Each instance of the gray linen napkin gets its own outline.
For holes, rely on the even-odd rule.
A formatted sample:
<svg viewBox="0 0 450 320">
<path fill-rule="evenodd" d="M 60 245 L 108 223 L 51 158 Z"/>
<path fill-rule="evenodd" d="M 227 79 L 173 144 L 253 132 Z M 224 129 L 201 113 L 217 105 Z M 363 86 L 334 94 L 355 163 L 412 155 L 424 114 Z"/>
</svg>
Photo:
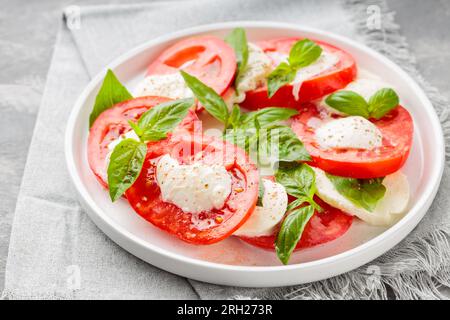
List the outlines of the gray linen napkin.
<svg viewBox="0 0 450 320">
<path fill-rule="evenodd" d="M 189 299 L 197 297 L 188 282 L 182 278 L 158 269 L 141 261 L 120 248 L 111 241 L 98 229 L 81 209 L 75 198 L 75 193 L 70 182 L 65 164 L 63 137 L 68 116 L 75 100 L 90 80 L 68 30 L 63 28 L 59 35 L 32 141 L 16 209 L 11 238 L 6 274 L 4 296 L 13 299 L 51 299 L 74 298 L 88 299 L 103 298 L 120 298 Z"/>
<path fill-rule="evenodd" d="M 71 40 L 65 27 L 61 31 L 36 127 L 15 215 L 7 268 L 4 296 L 12 298 L 186 298 L 265 298 L 338 298 L 387 298 L 387 286 L 393 289 L 393 293 L 400 298 L 433 298 L 442 297 L 438 290 L 439 285 L 449 285 L 450 241 L 450 219 L 448 212 L 449 171 L 447 167 L 440 191 L 430 211 L 422 222 L 408 238 L 391 251 L 370 264 L 347 274 L 324 281 L 290 288 L 248 289 L 219 286 L 184 279 L 159 270 L 135 258 L 116 246 L 93 225 L 77 204 L 64 167 L 62 136 L 65 120 L 75 99 L 89 79 L 113 59 L 138 44 L 165 33 L 200 24 L 236 20 L 269 20 L 297 23 L 336 32 L 366 43 L 399 63 L 426 89 L 440 115 L 448 141 L 449 130 L 447 102 L 418 75 L 408 49 L 383 1 L 371 1 L 371 5 L 377 5 L 382 14 L 382 29 L 372 30 L 367 28 L 367 5 L 362 1 L 307 1 L 285 0 L 280 1 L 196 0 L 125 6 L 101 6 L 81 8 L 80 28 L 71 29 L 76 48 Z M 374 265 L 378 274 L 373 277 Z"/>
</svg>

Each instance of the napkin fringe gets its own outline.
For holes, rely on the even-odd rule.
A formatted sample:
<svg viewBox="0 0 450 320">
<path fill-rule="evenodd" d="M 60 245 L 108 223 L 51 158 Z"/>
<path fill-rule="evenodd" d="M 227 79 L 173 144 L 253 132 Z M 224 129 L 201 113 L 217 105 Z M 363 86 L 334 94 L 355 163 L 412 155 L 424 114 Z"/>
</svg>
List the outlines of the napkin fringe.
<svg viewBox="0 0 450 320">
<path fill-rule="evenodd" d="M 374 262 L 355 271 L 322 281 L 295 287 L 288 294 L 278 290 L 263 298 L 274 299 L 294 299 L 307 300 L 328 299 L 347 300 L 360 299 L 364 300 L 393 298 L 402 300 L 409 299 L 447 299 L 439 290 L 440 287 L 450 287 L 450 267 L 448 263 L 450 259 L 450 230 L 436 230 L 428 235 L 412 242 L 407 246 L 400 247 L 390 251 Z"/>
<path fill-rule="evenodd" d="M 402 299 L 447 299 L 439 290 L 440 286 L 450 287 L 450 226 L 444 224 L 440 229 L 434 230 L 422 237 L 402 246 L 398 246 L 371 263 L 346 274 L 322 281 L 290 288 L 278 288 L 272 291 L 266 296 L 259 298 L 268 299 L 385 299 L 391 298 Z M 412 76 L 425 91 L 432 102 L 441 122 L 446 143 L 446 166 L 450 165 L 450 120 L 448 107 L 449 103 L 441 94 L 420 75 L 416 67 L 416 60 L 410 52 L 406 40 L 399 32 L 400 28 L 394 20 L 395 12 L 390 12 L 385 0 L 371 0 L 370 5 L 378 6 L 382 23 L 382 29 L 370 29 L 367 24 L 369 4 L 363 0 L 344 0 L 344 5 L 350 10 L 359 32 L 368 46 L 390 57 Z M 246 298 L 241 296 L 234 296 L 239 299 Z"/>
<path fill-rule="evenodd" d="M 62 294 L 56 293 L 52 294 L 43 292 L 43 293 L 30 294 L 27 292 L 17 292 L 14 290 L 9 290 L 5 289 L 0 296 L 0 300 L 69 300 L 75 298 L 71 295 Z"/>
<path fill-rule="evenodd" d="M 289 289 L 285 288 L 278 288 L 262 297 L 249 297 L 237 295 L 232 299 L 244 300 L 249 299 L 274 299 L 307 300 L 383 300 L 390 298 L 404 300 L 421 299 L 425 300 L 436 299 L 449 299 L 438 290 L 442 287 L 450 287 L 450 267 L 448 263 L 450 259 L 450 230 L 437 230 L 424 237 L 418 239 L 405 247 L 392 250 L 378 259 L 372 264 L 339 276 L 321 281 L 294 287 Z"/>
</svg>

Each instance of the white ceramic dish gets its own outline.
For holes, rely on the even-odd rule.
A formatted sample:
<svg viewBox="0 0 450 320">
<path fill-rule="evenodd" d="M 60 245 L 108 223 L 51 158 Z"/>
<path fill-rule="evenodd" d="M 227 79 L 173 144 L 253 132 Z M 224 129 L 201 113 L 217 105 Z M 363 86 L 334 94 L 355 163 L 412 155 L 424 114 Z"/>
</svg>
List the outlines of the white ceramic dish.
<svg viewBox="0 0 450 320">
<path fill-rule="evenodd" d="M 389 229 L 373 227 L 357 221 L 344 236 L 330 243 L 293 254 L 290 265 L 282 266 L 273 253 L 251 247 L 234 238 L 209 246 L 191 246 L 161 231 L 142 219 L 122 200 L 112 204 L 107 193 L 96 181 L 88 166 L 87 157 L 88 118 L 105 72 L 101 72 L 87 86 L 75 104 L 68 123 L 65 144 L 65 150 L 68 169 L 81 203 L 94 222 L 114 241 L 128 251 L 151 264 L 173 273 L 202 281 L 226 285 L 260 287 L 294 285 L 324 279 L 346 272 L 367 263 L 384 253 L 403 239 L 419 222 L 427 211 L 438 189 L 444 166 L 444 143 L 440 123 L 430 102 L 420 87 L 398 66 L 383 56 L 364 46 L 346 38 L 325 32 L 295 25 L 270 22 L 235 22 L 201 26 L 157 38 L 130 51 L 117 59 L 107 67 L 112 69 L 131 91 L 143 76 L 147 66 L 164 48 L 182 38 L 205 33 L 224 37 L 233 27 L 245 27 L 250 41 L 282 36 L 302 36 L 331 43 L 351 53 L 357 61 L 358 66 L 380 75 L 395 86 L 402 101 L 414 118 L 415 130 L 411 155 L 403 169 L 410 182 L 412 195 L 409 210 L 405 217 Z"/>
</svg>

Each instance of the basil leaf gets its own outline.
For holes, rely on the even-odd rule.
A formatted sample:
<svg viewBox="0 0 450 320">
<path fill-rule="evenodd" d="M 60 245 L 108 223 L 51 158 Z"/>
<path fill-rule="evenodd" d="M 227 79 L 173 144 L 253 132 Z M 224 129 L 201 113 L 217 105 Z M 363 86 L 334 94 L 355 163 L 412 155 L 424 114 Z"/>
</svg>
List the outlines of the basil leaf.
<svg viewBox="0 0 450 320">
<path fill-rule="evenodd" d="M 150 129 L 149 129 L 145 131 L 144 131 L 142 135 L 140 137 L 141 141 L 158 141 L 167 138 L 167 132 Z"/>
<path fill-rule="evenodd" d="M 363 97 L 357 93 L 352 91 L 341 90 L 328 96 L 325 101 L 329 106 L 335 109 L 348 115 L 361 116 L 368 119 L 370 115 L 369 111 L 369 107 L 367 103 Z"/>
<path fill-rule="evenodd" d="M 247 152 L 249 151 L 250 137 L 251 133 L 244 130 L 238 129 L 228 129 L 223 137 L 223 139 L 239 147 L 245 151 Z"/>
<path fill-rule="evenodd" d="M 281 87 L 292 82 L 295 78 L 297 71 L 315 62 L 320 56 L 322 52 L 322 48 L 311 40 L 307 39 L 303 39 L 294 44 L 290 51 L 287 64 L 285 61 L 281 63 L 268 75 L 268 95 L 270 99 Z"/>
<path fill-rule="evenodd" d="M 218 120 L 224 123 L 227 127 L 229 115 L 228 107 L 220 95 L 216 93 L 213 89 L 207 86 L 195 77 L 190 75 L 183 71 L 180 72 L 184 79 L 186 84 L 191 90 L 199 101 L 204 107 L 208 113 L 209 113 Z"/>
<path fill-rule="evenodd" d="M 278 108 L 268 108 L 267 114 L 261 110 L 261 114 L 256 113 L 244 114 L 240 116 L 243 121 L 241 125 L 225 132 L 224 139 L 239 146 L 256 157 L 256 160 L 263 159 L 275 159 L 279 162 L 280 161 L 288 162 L 293 161 L 309 161 L 311 158 L 307 150 L 290 127 L 282 125 L 268 125 L 279 119 L 283 119 L 288 118 L 297 112 L 295 110 Z"/>
<path fill-rule="evenodd" d="M 307 197 L 303 196 L 294 200 L 288 204 L 286 211 L 291 211 L 294 209 L 295 209 L 305 202 L 307 202 L 314 207 L 315 210 L 319 212 L 323 212 L 323 209 L 320 205 L 315 202 L 313 196 L 311 197 Z"/>
<path fill-rule="evenodd" d="M 90 115 L 89 120 L 89 126 L 91 127 L 98 116 L 104 111 L 110 108 L 116 104 L 133 98 L 126 88 L 121 84 L 112 71 L 109 68 L 104 79 L 101 87 L 96 97 L 93 109 Z"/>
<path fill-rule="evenodd" d="M 236 28 L 224 39 L 233 49 L 235 53 L 238 69 L 235 81 L 235 86 L 237 89 L 237 85 L 240 79 L 240 75 L 242 75 L 247 65 L 249 53 L 248 50 L 248 44 L 245 31 L 243 28 Z"/>
<path fill-rule="evenodd" d="M 125 139 L 116 146 L 111 154 L 107 172 L 108 176 L 108 180 L 109 192 L 111 199 L 113 202 L 120 198 L 123 194 L 136 180 L 141 172 L 147 151 L 147 146 L 144 142 L 139 142 L 133 139 Z"/>
<path fill-rule="evenodd" d="M 399 98 L 397 94 L 393 89 L 388 88 L 384 88 L 377 91 L 369 100 L 368 104 L 370 112 L 372 117 L 376 119 L 380 119 L 393 109 L 398 106 L 399 102 Z"/>
<path fill-rule="evenodd" d="M 375 209 L 378 202 L 380 200 L 384 197 L 386 190 L 385 186 L 382 184 L 383 178 L 371 179 L 360 179 L 340 177 L 329 174 L 326 174 L 338 192 L 357 206 L 365 209 L 371 212 Z"/>
<path fill-rule="evenodd" d="M 257 131 L 257 135 L 259 135 L 259 131 L 261 128 L 261 127 L 258 117 L 256 117 L 253 119 L 254 127 Z"/>
<path fill-rule="evenodd" d="M 301 141 L 289 126 L 278 126 L 271 130 L 273 132 L 271 140 L 278 139 L 278 160 L 283 162 L 298 161 L 310 161 L 311 157 Z"/>
<path fill-rule="evenodd" d="M 141 137 L 143 133 L 143 131 L 139 126 L 139 125 L 131 120 L 128 120 L 128 122 L 131 127 L 138 137 Z"/>
<path fill-rule="evenodd" d="M 307 197 L 299 197 L 288 204 L 286 211 L 288 212 L 293 210 L 297 208 L 301 205 L 306 202 L 309 202 L 309 198 Z"/>
<path fill-rule="evenodd" d="M 244 114 L 242 118 L 242 127 L 250 127 L 254 124 L 254 119 L 257 118 L 261 127 L 263 128 L 276 122 L 281 121 L 287 120 L 298 113 L 297 110 L 292 109 L 288 108 L 272 107 L 268 107 L 262 109 Z"/>
<path fill-rule="evenodd" d="M 186 116 L 189 110 L 194 104 L 194 98 L 186 98 L 188 99 L 183 99 L 165 102 L 153 107 L 144 113 L 139 119 L 137 124 L 141 130 L 141 134 L 137 133 L 143 141 L 157 141 L 165 138 L 167 133 L 173 130 Z"/>
<path fill-rule="evenodd" d="M 232 109 L 231 114 L 230 114 L 228 123 L 232 128 L 236 128 L 240 126 L 241 120 L 241 113 L 239 105 L 235 104 Z"/>
<path fill-rule="evenodd" d="M 314 42 L 308 39 L 304 39 L 295 43 L 291 49 L 288 60 L 291 67 L 297 70 L 301 68 L 305 67 L 313 63 L 321 56 L 322 52 L 322 48 Z"/>
<path fill-rule="evenodd" d="M 315 174 L 313 170 L 309 165 L 305 164 L 299 164 L 298 163 L 285 166 L 280 165 L 275 175 L 277 182 L 281 184 L 285 187 L 287 193 L 293 196 L 298 198 L 307 197 L 308 199 L 312 199 L 316 191 L 315 180 Z"/>
<path fill-rule="evenodd" d="M 278 257 L 283 264 L 287 264 L 290 258 L 290 257 L 301 237 L 306 225 L 314 213 L 314 207 L 310 205 L 294 210 L 287 215 L 282 224 L 275 243 L 276 251 Z"/>
<path fill-rule="evenodd" d="M 270 98 L 283 86 L 292 82 L 295 78 L 297 70 L 291 67 L 288 63 L 282 62 L 275 69 L 275 70 L 270 73 L 268 77 L 268 97 Z"/>
<path fill-rule="evenodd" d="M 308 161 L 312 159 L 303 144 L 289 126 L 277 125 L 271 126 L 264 128 L 257 128 L 258 118 L 255 118 L 255 128 L 239 129 L 237 135 L 242 136 L 248 136 L 248 142 L 246 151 L 250 153 L 254 158 L 255 154 L 257 158 L 257 163 L 261 159 L 272 162 Z"/>
</svg>

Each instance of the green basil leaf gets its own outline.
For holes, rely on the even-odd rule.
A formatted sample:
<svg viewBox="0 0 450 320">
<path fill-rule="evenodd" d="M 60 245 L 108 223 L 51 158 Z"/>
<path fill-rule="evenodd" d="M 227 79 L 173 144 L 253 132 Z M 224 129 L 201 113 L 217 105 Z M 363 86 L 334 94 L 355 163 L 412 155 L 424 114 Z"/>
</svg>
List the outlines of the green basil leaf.
<svg viewBox="0 0 450 320">
<path fill-rule="evenodd" d="M 120 198 L 123 194 L 136 180 L 141 172 L 147 151 L 147 146 L 144 142 L 139 142 L 133 139 L 125 139 L 116 146 L 111 154 L 107 172 L 108 178 L 109 193 L 112 201 L 115 201 Z"/>
<path fill-rule="evenodd" d="M 325 101 L 329 106 L 339 111 L 348 115 L 357 116 L 361 116 L 365 118 L 369 118 L 370 114 L 368 104 L 362 96 L 355 92 L 351 91 L 342 90 L 328 96 Z"/>
<path fill-rule="evenodd" d="M 306 225 L 314 213 L 314 207 L 310 205 L 291 211 L 287 216 L 282 223 L 275 243 L 276 251 L 278 257 L 283 264 L 287 264 L 290 258 L 290 257 L 301 237 Z"/>
<path fill-rule="evenodd" d="M 278 146 L 279 144 L 278 153 L 278 160 L 283 162 L 298 161 L 310 161 L 311 157 L 307 150 L 297 136 L 290 127 L 286 126 L 278 126 L 271 130 L 273 131 L 271 140 L 278 139 Z"/>
<path fill-rule="evenodd" d="M 241 113 L 239 105 L 235 104 L 232 109 L 231 113 L 229 117 L 228 125 L 232 127 L 233 128 L 237 128 L 240 126 L 241 120 Z"/>
<path fill-rule="evenodd" d="M 370 179 L 358 179 L 341 177 L 328 174 L 326 174 L 338 192 L 357 206 L 365 209 L 371 212 L 375 209 L 378 202 L 380 200 L 384 197 L 386 190 L 385 186 L 382 183 L 384 178 Z"/>
<path fill-rule="evenodd" d="M 313 170 L 309 165 L 305 164 L 300 164 L 296 163 L 294 164 L 287 164 L 286 166 L 280 165 L 275 175 L 277 182 L 281 184 L 285 187 L 287 193 L 295 197 L 300 198 L 305 197 L 309 199 L 312 199 L 316 191 L 315 180 L 315 174 Z"/>
<path fill-rule="evenodd" d="M 164 139 L 167 138 L 167 132 L 166 132 L 150 129 L 146 130 L 145 130 L 140 137 L 141 141 L 159 141 Z"/>
<path fill-rule="evenodd" d="M 139 125 L 131 120 L 128 120 L 128 122 L 131 127 L 138 137 L 141 137 L 143 133 L 143 131 L 139 126 Z"/>
<path fill-rule="evenodd" d="M 242 127 L 248 128 L 252 126 L 255 118 L 257 118 L 261 127 L 263 128 L 273 124 L 277 122 L 287 120 L 298 113 L 298 111 L 293 109 L 288 108 L 272 107 L 268 107 L 262 109 L 244 114 L 242 118 Z"/>
<path fill-rule="evenodd" d="M 195 102 L 193 98 L 186 98 L 188 99 L 183 99 L 165 102 L 153 107 L 144 113 L 139 119 L 137 124 L 141 132 L 136 132 L 142 141 L 157 141 L 165 138 L 168 132 L 172 131 L 186 116 L 189 109 L 193 106 Z"/>
<path fill-rule="evenodd" d="M 112 71 L 109 68 L 104 79 L 101 87 L 96 97 L 93 109 L 90 115 L 89 122 L 90 128 L 98 116 L 104 111 L 110 108 L 116 104 L 133 98 L 126 88 L 121 84 Z"/>
<path fill-rule="evenodd" d="M 180 72 L 184 79 L 186 84 L 191 90 L 199 101 L 204 107 L 208 113 L 209 113 L 218 120 L 222 122 L 227 126 L 228 122 L 229 114 L 228 108 L 226 104 L 219 94 L 218 94 L 211 88 L 202 83 L 201 81 L 181 70 Z"/>
<path fill-rule="evenodd" d="M 286 211 L 289 212 L 297 208 L 301 205 L 306 202 L 309 202 L 309 198 L 307 197 L 302 196 L 294 200 L 288 204 Z"/>
<path fill-rule="evenodd" d="M 268 97 L 270 98 L 283 86 L 292 82 L 295 78 L 297 70 L 291 67 L 288 63 L 282 62 L 269 74 L 268 79 Z"/>
<path fill-rule="evenodd" d="M 399 98 L 397 94 L 393 89 L 388 88 L 384 88 L 377 91 L 369 100 L 368 104 L 371 117 L 376 119 L 380 119 L 384 116 L 390 111 L 399 105 Z"/>
<path fill-rule="evenodd" d="M 242 74 L 246 68 L 248 60 L 249 53 L 248 48 L 248 44 L 245 31 L 243 28 L 236 28 L 224 39 L 233 49 L 235 53 L 237 64 L 238 69 L 235 82 L 235 86 L 236 88 Z"/>
<path fill-rule="evenodd" d="M 239 130 L 240 133 L 244 132 L 249 138 L 249 148 L 250 152 L 253 157 L 256 155 L 258 161 L 260 160 L 275 162 L 308 161 L 312 159 L 303 144 L 289 126 L 277 125 L 271 126 L 264 128 L 258 129 L 255 124 L 255 127 L 244 130 Z"/>
<path fill-rule="evenodd" d="M 245 151 L 248 152 L 250 143 L 251 133 L 241 129 L 227 129 L 225 135 L 224 133 L 223 139 L 239 147 Z"/>
<path fill-rule="evenodd" d="M 270 98 L 283 86 L 293 81 L 298 70 L 307 66 L 315 62 L 320 56 L 322 52 L 322 48 L 311 40 L 307 39 L 303 39 L 295 43 L 291 49 L 290 52 L 287 63 L 285 62 L 280 63 L 268 76 L 268 97 Z"/>
<path fill-rule="evenodd" d="M 261 129 L 261 125 L 259 121 L 258 117 L 256 117 L 253 119 L 254 127 L 257 131 L 257 135 L 259 135 L 259 130 Z"/>
<path fill-rule="evenodd" d="M 294 200 L 288 204 L 286 212 L 287 211 L 291 211 L 295 209 L 305 202 L 307 202 L 314 207 L 315 210 L 319 212 L 323 212 L 323 208 L 318 205 L 315 201 L 313 197 L 307 197 L 303 196 Z"/>
<path fill-rule="evenodd" d="M 291 67 L 297 70 L 304 67 L 308 66 L 313 63 L 321 56 L 322 52 L 322 48 L 314 42 L 308 39 L 304 39 L 295 43 L 291 49 L 288 60 Z"/>
<path fill-rule="evenodd" d="M 301 141 L 289 126 L 277 125 L 262 127 L 258 117 L 252 117 L 253 121 L 253 126 L 241 127 L 227 130 L 224 135 L 224 139 L 240 147 L 255 157 L 254 161 L 258 162 L 260 159 L 279 162 L 304 161 L 310 161 L 311 157 Z"/>
</svg>

